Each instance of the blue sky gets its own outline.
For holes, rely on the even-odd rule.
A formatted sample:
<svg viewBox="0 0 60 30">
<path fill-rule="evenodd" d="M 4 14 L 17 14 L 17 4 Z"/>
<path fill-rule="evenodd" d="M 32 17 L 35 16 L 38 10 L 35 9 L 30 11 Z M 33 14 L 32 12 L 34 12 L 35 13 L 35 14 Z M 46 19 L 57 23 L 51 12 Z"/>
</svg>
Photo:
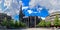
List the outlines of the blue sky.
<svg viewBox="0 0 60 30">
<path fill-rule="evenodd" d="M 44 18 L 49 15 L 48 11 L 49 10 L 45 8 L 47 7 L 41 7 L 40 5 L 36 5 L 36 7 L 34 7 L 31 9 L 28 7 L 27 9 L 23 9 L 23 13 L 27 16 L 39 16 Z M 24 5 L 25 6 L 29 6 L 29 4 L 30 0 L 22 0 L 22 1 Z M 34 11 L 30 14 L 26 11 L 30 10 L 32 11 Z M 42 8 L 40 11 L 40 12 L 36 10 L 39 8 Z M 36 8 L 37 6 L 38 8 Z M 34 13 L 35 12 L 37 13 Z"/>
<path fill-rule="evenodd" d="M 19 15 L 18 17 L 19 12 L 18 14 L 19 8 L 19 2 L 16 0 L 14 0 L 14 3 L 13 0 L 11 1 L 12 0 L 8 0 L 10 4 L 10 7 L 9 4 L 4 4 L 5 2 L 5 0 L 1 0 L 0 3 L 0 13 L 6 13 L 6 14 L 11 16 L 14 20 L 19 20 Z M 15 3 L 16 2 L 18 3 Z M 16 10 L 15 11 L 15 9 L 16 9 Z"/>
<path fill-rule="evenodd" d="M 40 16 L 40 17 L 45 17 L 49 15 L 48 11 L 47 11 L 48 9 L 45 8 L 43 7 L 39 7 L 39 8 L 32 8 L 32 9 L 28 8 L 27 9 L 23 9 L 23 13 L 25 14 L 25 16 Z M 39 8 L 42 8 L 40 11 Z M 38 10 L 37 10 L 38 9 Z"/>
<path fill-rule="evenodd" d="M 23 4 L 23 6 L 27 7 L 26 6 L 29 8 L 23 10 L 23 12 L 26 16 L 40 16 L 40 17 L 44 17 L 44 18 L 50 14 L 48 13 L 48 9 L 46 9 L 47 8 L 39 5 L 36 5 L 36 7 L 38 7 L 38 8 L 33 7 L 31 10 L 29 6 L 29 2 L 30 2 L 30 0 L 21 0 Z M 9 7 L 11 6 L 12 7 L 12 9 L 11 8 L 7 8 L 8 6 L 4 6 L 4 0 L 2 0 L 2 3 L 0 4 L 1 7 L 0 7 L 2 10 L 0 10 L 3 11 L 5 13 L 6 12 L 7 14 L 11 15 L 13 19 L 18 20 L 19 19 L 19 16 L 18 15 L 20 14 L 18 12 L 19 11 L 19 8 L 18 8 L 20 4 L 19 3 L 20 0 L 15 0 L 15 2 L 17 2 L 17 4 L 14 3 L 12 2 L 12 3 L 10 2 L 12 5 L 10 5 Z M 27 12 L 29 10 L 29 11 L 34 11 L 30 15 L 29 12 Z M 43 8 L 41 10 L 37 11 L 38 8 Z M 36 13 L 34 13 L 35 11 Z M 17 9 L 15 10 L 15 9 Z M 7 9 L 6 9 L 7 8 Z M 6 9 L 6 10 L 5 9 Z M 4 10 L 5 10 L 5 11 Z M 40 12 L 39 12 L 40 11 Z"/>
<path fill-rule="evenodd" d="M 24 10 L 23 12 L 25 12 L 25 14 L 26 16 L 29 15 L 30 16 L 31 15 L 31 16 L 41 16 L 41 17 L 44 17 L 44 18 L 49 15 L 49 13 L 55 12 L 55 11 L 60 11 L 60 0 L 12 0 L 12 1 L 11 0 L 8 0 L 10 2 L 4 5 L 5 2 L 5 0 L 0 0 L 0 13 L 4 12 L 3 13 L 7 13 L 8 15 L 11 15 L 13 19 L 18 20 L 19 19 L 19 16 L 18 15 L 19 15 L 19 7 L 20 7 L 20 3 L 19 2 L 22 1 L 23 7 L 29 7 Z M 38 5 L 41 6 L 39 8 L 36 8 L 34 6 L 38 6 Z M 39 9 L 41 7 L 42 9 L 41 10 L 37 11 L 37 9 Z M 28 12 L 28 14 L 26 15 L 26 13 Z M 33 15 L 34 13 L 35 15 Z M 36 5 L 36 4 L 38 4 Z M 25 11 L 25 10 L 27 10 Z M 41 11 L 39 12 L 39 11 Z M 29 13 L 31 13 L 29 14 Z M 10 3 L 10 4 L 9 3 Z M 6 5 L 6 6 L 5 5 Z M 48 9 L 49 9 L 49 10 Z M 29 11 L 29 12 L 28 12 Z M 48 13 L 49 12 L 49 13 Z M 38 14 L 38 15 L 37 15 Z"/>
<path fill-rule="evenodd" d="M 26 6 L 29 8 L 25 9 L 24 10 L 23 12 L 26 12 L 24 14 L 27 16 L 42 16 L 40 17 L 44 18 L 50 14 L 48 13 L 51 13 L 55 11 L 60 11 L 60 0 L 22 0 L 23 6 L 27 7 Z M 36 3 L 37 5 L 36 6 L 38 6 L 38 4 L 39 4 L 42 9 L 41 8 L 40 12 L 37 11 L 38 8 L 33 7 Z M 32 5 L 33 8 L 31 10 L 29 7 L 29 3 Z M 27 11 L 30 11 L 31 14 L 30 15 Z M 38 13 L 34 13 L 34 12 L 38 12 Z M 41 7 L 41 6 L 42 6 L 43 7 Z M 31 12 L 32 12 L 33 13 L 31 13 Z"/>
</svg>

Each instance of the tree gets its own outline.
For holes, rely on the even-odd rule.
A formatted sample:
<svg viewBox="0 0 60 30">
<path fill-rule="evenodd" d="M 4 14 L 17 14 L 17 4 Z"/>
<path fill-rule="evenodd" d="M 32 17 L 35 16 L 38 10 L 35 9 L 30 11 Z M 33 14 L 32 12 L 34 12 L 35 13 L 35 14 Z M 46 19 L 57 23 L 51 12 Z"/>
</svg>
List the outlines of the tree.
<svg viewBox="0 0 60 30">
<path fill-rule="evenodd" d="M 57 27 L 58 25 L 59 19 L 57 14 L 54 20 L 54 26 Z"/>
<path fill-rule="evenodd" d="M 26 27 L 26 24 L 20 21 L 19 23 L 19 27 L 22 28 Z"/>
<path fill-rule="evenodd" d="M 37 26 L 45 27 L 45 21 L 43 19 Z"/>
<path fill-rule="evenodd" d="M 1 24 L 3 25 L 1 26 L 7 26 L 7 21 L 6 16 Z"/>
<path fill-rule="evenodd" d="M 60 21 L 59 19 L 58 25 L 60 28 Z"/>
<path fill-rule="evenodd" d="M 14 21 L 15 20 L 10 20 L 9 25 L 10 29 L 11 27 L 14 28 L 14 24 L 15 26 Z"/>
<path fill-rule="evenodd" d="M 48 21 L 44 24 L 48 27 L 50 27 L 51 23 L 52 22 Z"/>
<path fill-rule="evenodd" d="M 15 21 L 15 28 L 18 28 L 19 26 L 19 22 L 17 21 Z"/>
</svg>

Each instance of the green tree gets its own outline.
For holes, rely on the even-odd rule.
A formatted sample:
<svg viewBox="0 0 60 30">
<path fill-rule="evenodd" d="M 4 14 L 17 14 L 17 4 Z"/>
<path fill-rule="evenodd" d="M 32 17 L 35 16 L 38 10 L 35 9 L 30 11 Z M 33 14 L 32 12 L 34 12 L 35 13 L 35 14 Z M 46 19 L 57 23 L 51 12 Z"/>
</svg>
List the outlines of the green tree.
<svg viewBox="0 0 60 30">
<path fill-rule="evenodd" d="M 48 27 L 50 27 L 51 23 L 52 22 L 48 21 L 44 24 Z"/>
<path fill-rule="evenodd" d="M 37 26 L 45 27 L 45 21 L 43 19 Z"/>
<path fill-rule="evenodd" d="M 1 22 L 2 26 L 7 26 L 7 21 L 6 16 L 3 20 L 2 24 Z"/>
<path fill-rule="evenodd" d="M 54 20 L 54 26 L 56 26 L 57 28 L 59 20 L 58 16 L 57 14 Z"/>
<path fill-rule="evenodd" d="M 14 20 L 10 20 L 9 24 L 11 26 L 9 27 L 14 27 L 15 23 L 14 25 Z"/>
<path fill-rule="evenodd" d="M 26 24 L 20 21 L 19 24 L 20 28 L 25 27 L 26 27 Z"/>
<path fill-rule="evenodd" d="M 9 20 L 11 21 L 7 21 L 7 26 L 5 27 L 10 28 L 14 28 L 14 20 Z"/>
<path fill-rule="evenodd" d="M 18 28 L 19 26 L 19 22 L 17 21 L 15 21 L 15 28 Z"/>
<path fill-rule="evenodd" d="M 60 26 L 60 21 L 59 19 L 58 26 Z"/>
</svg>

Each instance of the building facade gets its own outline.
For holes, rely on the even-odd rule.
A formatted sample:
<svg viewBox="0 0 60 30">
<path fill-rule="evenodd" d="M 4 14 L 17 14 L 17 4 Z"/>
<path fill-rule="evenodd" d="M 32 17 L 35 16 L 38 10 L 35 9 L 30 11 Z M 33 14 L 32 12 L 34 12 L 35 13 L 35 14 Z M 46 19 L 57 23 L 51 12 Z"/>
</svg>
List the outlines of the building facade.
<svg viewBox="0 0 60 30">
<path fill-rule="evenodd" d="M 20 8 L 19 19 L 20 21 L 25 23 L 27 26 L 28 27 L 33 28 L 31 27 L 36 27 L 36 26 L 42 19 L 38 16 L 26 16 L 24 15 L 22 10 L 22 6 L 20 6 Z"/>
<path fill-rule="evenodd" d="M 54 17 L 55 19 L 57 13 L 58 16 L 60 21 L 60 11 L 55 11 L 57 12 L 50 13 L 49 17 L 48 15 L 45 20 L 48 21 L 54 21 Z"/>
<path fill-rule="evenodd" d="M 8 15 L 4 13 L 0 13 L 0 29 L 3 28 L 4 28 L 2 25 L 2 23 L 5 19 L 5 17 L 8 23 L 11 19 L 12 19 L 10 15 L 9 17 Z M 5 27 L 5 28 L 6 28 L 7 27 Z"/>
<path fill-rule="evenodd" d="M 0 21 L 1 23 L 4 19 L 5 17 L 7 20 L 8 21 L 12 19 L 11 16 L 6 15 L 8 14 L 0 13 Z"/>
</svg>

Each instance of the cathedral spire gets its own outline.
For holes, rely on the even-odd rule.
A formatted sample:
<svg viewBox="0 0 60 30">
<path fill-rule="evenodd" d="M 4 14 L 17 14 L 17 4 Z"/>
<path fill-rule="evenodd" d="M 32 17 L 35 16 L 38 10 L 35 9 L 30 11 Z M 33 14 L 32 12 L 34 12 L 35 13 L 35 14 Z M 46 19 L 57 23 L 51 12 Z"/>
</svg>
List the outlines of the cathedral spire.
<svg viewBox="0 0 60 30">
<path fill-rule="evenodd" d="M 23 20 L 22 19 L 24 15 L 22 9 L 22 5 L 20 5 L 20 11 L 19 16 L 19 20 Z"/>
</svg>

